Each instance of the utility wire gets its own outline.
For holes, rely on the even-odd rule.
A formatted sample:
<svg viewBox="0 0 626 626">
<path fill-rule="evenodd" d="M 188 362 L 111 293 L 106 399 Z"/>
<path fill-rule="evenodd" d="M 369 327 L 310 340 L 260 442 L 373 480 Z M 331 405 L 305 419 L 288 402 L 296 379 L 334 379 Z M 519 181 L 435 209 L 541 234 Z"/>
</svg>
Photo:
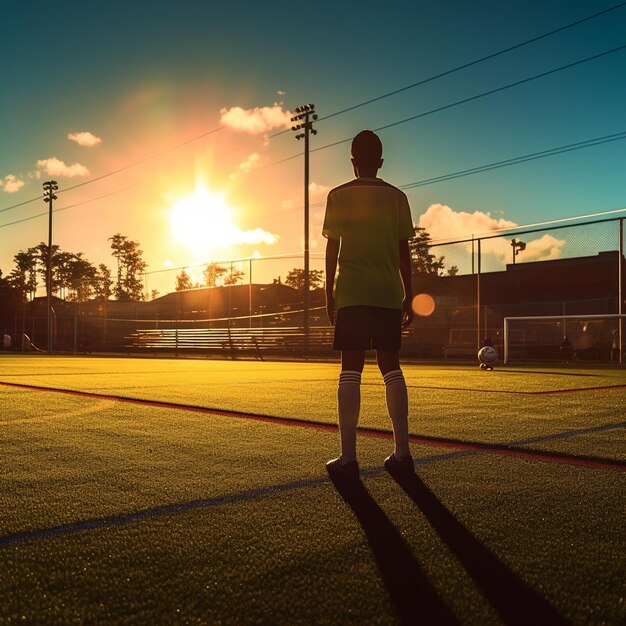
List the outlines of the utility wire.
<svg viewBox="0 0 626 626">
<path fill-rule="evenodd" d="M 480 173 L 529 161 L 547 157 L 623 139 L 626 139 L 626 130 L 617 133 L 585 140 L 562 146 L 552 148 L 491 163 L 405 184 L 399 185 L 399 189 L 410 189 L 456 178 Z M 53 209 L 55 213 L 87 204 L 128 190 L 143 185 L 139 183 L 119 190 L 64 207 Z M 48 215 L 48 210 L 29 217 L 0 225 L 0 229 L 10 226 Z M 310 204 L 310 208 L 319 208 L 325 205 L 325 201 Z M 295 209 L 291 208 L 283 211 L 273 212 L 265 215 L 274 215 L 286 212 L 291 212 Z"/>
<path fill-rule="evenodd" d="M 386 93 L 319 118 L 318 122 L 323 121 L 419 86 L 491 59 L 558 33 L 625 6 L 626 2 L 623 2 L 543 34 L 524 41 L 504 49 L 421 80 L 401 88 Z M 147 157 L 87 181 L 62 189 L 57 193 L 62 193 L 89 184 L 131 168 L 212 134 L 225 128 L 225 126 L 221 126 Z M 41 199 L 41 195 L 20 203 L 0 209 L 0 213 L 14 209 Z M 268 136 L 269 139 L 288 133 L 290 129 L 285 129 Z M 264 142 L 264 139 L 235 149 L 238 151 Z M 289 160 L 297 157 L 293 156 L 284 160 Z M 283 160 L 271 164 L 276 164 L 284 162 Z"/>
<path fill-rule="evenodd" d="M 373 129 L 377 132 L 384 130 L 439 112 L 506 90 L 582 64 L 624 50 L 626 47 L 626 44 L 621 46 L 596 54 L 542 73 L 504 85 L 500 87 L 429 110 Z M 352 141 L 353 137 L 349 137 L 310 150 L 311 153 L 323 150 L 343 144 Z M 292 160 L 301 156 L 301 154 L 296 154 L 271 163 L 267 165 L 256 168 L 256 170 L 286 162 Z"/>
<path fill-rule="evenodd" d="M 547 157 L 623 139 L 626 139 L 626 130 L 622 132 L 563 146 L 521 156 L 468 169 L 415 182 L 398 186 L 402 189 L 410 189 L 479 173 L 507 166 Z"/>
<path fill-rule="evenodd" d="M 428 243 L 434 246 L 453 244 L 466 243 L 478 238 L 489 239 L 498 237 L 494 233 L 515 231 L 537 227 L 549 226 L 555 224 L 609 215 L 613 215 L 626 212 L 626 207 L 622 208 L 575 216 L 516 226 L 497 228 L 472 234 L 472 238 L 461 239 L 461 237 L 467 237 L 467 234 L 435 239 L 430 239 Z M 584 224 L 571 224 L 552 228 L 540 229 L 543 230 L 553 230 L 565 228 L 569 226 L 574 227 L 581 226 Z M 613 221 L 619 218 L 608 218 L 606 219 L 586 223 L 591 224 Z M 526 233 L 522 232 L 511 234 L 520 235 Z M 527 232 L 538 232 L 539 229 L 532 231 L 524 231 Z"/>
<path fill-rule="evenodd" d="M 341 110 L 319 118 L 317 122 L 320 122 L 395 95 L 438 79 L 452 74 L 496 57 L 553 35 L 625 6 L 626 2 L 623 2 L 606 9 L 543 34 L 488 55 L 421 80 L 401 88 L 386 93 Z"/>
<path fill-rule="evenodd" d="M 499 161 L 417 181 L 398 185 L 398 188 L 405 190 L 437 183 L 461 177 L 480 173 L 529 161 L 556 155 L 572 151 L 595 146 L 623 139 L 626 139 L 626 131 L 620 131 L 620 132 L 581 141 L 532 153 L 509 158 Z M 324 200 L 310 205 L 310 208 L 319 208 L 326 205 Z M 278 213 L 289 212 L 295 210 L 291 208 L 289 209 L 268 215 L 274 215 Z M 303 208 L 299 206 L 299 211 Z"/>
</svg>

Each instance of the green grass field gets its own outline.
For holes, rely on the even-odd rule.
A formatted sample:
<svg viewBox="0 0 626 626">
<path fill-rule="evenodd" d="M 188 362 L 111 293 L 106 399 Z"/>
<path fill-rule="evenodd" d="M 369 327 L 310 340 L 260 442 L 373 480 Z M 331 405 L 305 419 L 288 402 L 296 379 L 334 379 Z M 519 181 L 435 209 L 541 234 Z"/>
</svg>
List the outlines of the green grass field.
<svg viewBox="0 0 626 626">
<path fill-rule="evenodd" d="M 399 483 L 382 470 L 382 462 L 391 449 L 382 380 L 374 364 L 367 363 L 363 378 L 359 449 L 363 484 L 350 490 L 331 483 L 323 464 L 338 452 L 335 411 L 338 364 L 325 363 L 106 358 L 8 355 L 0 357 L 0 624 L 110 623 L 141 624 L 343 624 L 448 623 L 477 624 L 526 623 L 623 624 L 626 620 L 626 526 L 624 522 L 626 451 L 626 370 L 510 367 L 487 373 L 466 365 L 405 365 L 417 478 Z"/>
</svg>

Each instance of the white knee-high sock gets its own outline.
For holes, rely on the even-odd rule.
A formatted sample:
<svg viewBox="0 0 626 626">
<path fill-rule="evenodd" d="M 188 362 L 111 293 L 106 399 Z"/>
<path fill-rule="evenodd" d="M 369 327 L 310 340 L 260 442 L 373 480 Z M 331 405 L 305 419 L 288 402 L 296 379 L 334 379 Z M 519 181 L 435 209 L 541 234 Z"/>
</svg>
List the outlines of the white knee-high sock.
<svg viewBox="0 0 626 626">
<path fill-rule="evenodd" d="M 338 389 L 338 409 L 339 425 L 341 445 L 341 457 L 343 462 L 347 462 L 356 460 L 356 440 L 357 426 L 360 408 L 360 394 L 361 372 L 348 370 L 343 370 L 340 375 Z"/>
<path fill-rule="evenodd" d="M 384 380 L 386 395 L 386 401 L 393 428 L 395 445 L 394 454 L 397 458 L 401 458 L 410 455 L 408 431 L 408 401 L 406 385 L 402 370 L 393 370 L 384 375 Z"/>
</svg>

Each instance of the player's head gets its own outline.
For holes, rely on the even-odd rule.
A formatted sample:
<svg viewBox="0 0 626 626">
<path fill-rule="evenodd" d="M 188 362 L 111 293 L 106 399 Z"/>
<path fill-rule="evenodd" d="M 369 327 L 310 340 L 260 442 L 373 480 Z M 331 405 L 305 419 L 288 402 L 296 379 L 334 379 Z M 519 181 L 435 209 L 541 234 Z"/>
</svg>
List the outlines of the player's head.
<svg viewBox="0 0 626 626">
<path fill-rule="evenodd" d="M 351 150 L 351 159 L 355 167 L 359 170 L 373 170 L 375 171 L 381 167 L 383 162 L 382 155 L 382 144 L 379 138 L 373 131 L 366 129 L 357 134 L 352 141 Z"/>
</svg>

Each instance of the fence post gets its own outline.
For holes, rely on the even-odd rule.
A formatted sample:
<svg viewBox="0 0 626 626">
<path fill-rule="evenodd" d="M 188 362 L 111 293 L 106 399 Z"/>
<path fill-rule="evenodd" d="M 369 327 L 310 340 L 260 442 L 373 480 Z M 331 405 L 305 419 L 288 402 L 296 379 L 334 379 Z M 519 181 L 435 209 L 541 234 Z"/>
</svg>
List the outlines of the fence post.
<svg viewBox="0 0 626 626">
<path fill-rule="evenodd" d="M 505 366 L 508 362 L 509 354 L 509 342 L 508 337 L 509 327 L 508 329 L 509 324 L 509 320 L 506 316 L 504 319 L 503 342 L 504 340 L 504 350 L 503 361 Z"/>
<path fill-rule="evenodd" d="M 248 301 L 249 307 L 249 328 L 252 328 L 252 258 L 250 258 L 249 261 L 249 303 Z"/>
<path fill-rule="evenodd" d="M 622 287 L 624 279 L 623 272 L 623 264 L 622 259 L 624 255 L 624 218 L 620 216 L 619 223 L 619 235 L 618 233 L 619 251 L 617 257 L 617 278 L 618 282 L 617 291 L 617 312 L 622 316 L 623 308 L 622 303 L 624 299 L 624 295 Z M 617 341 L 619 350 L 618 353 L 618 362 L 621 366 L 624 362 L 624 355 L 622 354 L 623 342 L 624 337 L 623 332 L 622 318 L 620 317 L 617 321 Z"/>
<path fill-rule="evenodd" d="M 481 240 L 480 237 L 477 241 L 477 283 L 477 295 L 476 293 L 477 301 L 477 349 L 480 349 L 481 343 L 481 317 L 480 310 L 481 306 L 480 287 L 481 265 Z"/>
</svg>

